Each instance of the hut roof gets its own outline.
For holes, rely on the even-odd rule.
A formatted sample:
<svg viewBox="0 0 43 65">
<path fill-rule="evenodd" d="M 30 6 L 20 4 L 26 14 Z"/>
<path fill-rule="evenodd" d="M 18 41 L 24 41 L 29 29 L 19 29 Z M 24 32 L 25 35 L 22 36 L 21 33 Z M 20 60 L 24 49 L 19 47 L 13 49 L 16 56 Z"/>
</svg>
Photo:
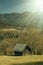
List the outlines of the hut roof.
<svg viewBox="0 0 43 65">
<path fill-rule="evenodd" d="M 28 44 L 16 44 L 13 49 L 15 51 L 21 51 L 22 52 L 25 48 L 27 45 Z"/>
</svg>

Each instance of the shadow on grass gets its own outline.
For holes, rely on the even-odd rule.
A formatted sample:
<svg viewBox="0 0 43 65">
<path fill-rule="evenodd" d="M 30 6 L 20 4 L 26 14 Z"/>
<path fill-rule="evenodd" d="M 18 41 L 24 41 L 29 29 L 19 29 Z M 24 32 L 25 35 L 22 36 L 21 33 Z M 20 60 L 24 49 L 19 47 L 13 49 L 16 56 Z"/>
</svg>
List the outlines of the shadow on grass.
<svg viewBox="0 0 43 65">
<path fill-rule="evenodd" d="M 28 63 L 18 64 L 10 64 L 13 65 L 43 65 L 43 62 L 30 62 L 32 63 Z"/>
</svg>

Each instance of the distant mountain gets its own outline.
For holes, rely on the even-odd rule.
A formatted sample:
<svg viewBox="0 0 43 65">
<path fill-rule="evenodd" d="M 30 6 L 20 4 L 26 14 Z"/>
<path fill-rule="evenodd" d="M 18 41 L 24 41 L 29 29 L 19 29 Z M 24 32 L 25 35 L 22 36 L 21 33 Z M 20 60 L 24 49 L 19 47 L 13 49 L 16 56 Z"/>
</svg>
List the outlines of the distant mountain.
<svg viewBox="0 0 43 65">
<path fill-rule="evenodd" d="M 4 14 L 0 14 L 0 25 L 5 26 L 7 25 L 8 26 L 21 27 L 36 27 L 34 28 L 39 27 L 43 27 L 43 23 L 42 25 L 43 21 L 43 15 L 41 14 L 34 13 L 30 12 L 25 12 L 21 13 L 16 13 Z"/>
</svg>

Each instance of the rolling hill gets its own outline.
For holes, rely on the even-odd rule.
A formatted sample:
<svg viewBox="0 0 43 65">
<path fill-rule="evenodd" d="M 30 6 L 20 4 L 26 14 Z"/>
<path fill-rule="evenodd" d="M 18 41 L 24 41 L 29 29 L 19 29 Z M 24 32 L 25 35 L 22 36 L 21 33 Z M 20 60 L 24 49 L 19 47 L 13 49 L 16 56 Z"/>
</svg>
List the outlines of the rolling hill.
<svg viewBox="0 0 43 65">
<path fill-rule="evenodd" d="M 39 27 L 43 27 L 42 22 L 43 24 L 43 15 L 41 14 L 29 12 L 24 12 L 22 13 L 14 13 L 4 14 L 0 14 L 0 23 L 3 27 L 4 24 L 4 26 L 8 26 L 21 27 L 32 27 L 36 28 Z"/>
</svg>

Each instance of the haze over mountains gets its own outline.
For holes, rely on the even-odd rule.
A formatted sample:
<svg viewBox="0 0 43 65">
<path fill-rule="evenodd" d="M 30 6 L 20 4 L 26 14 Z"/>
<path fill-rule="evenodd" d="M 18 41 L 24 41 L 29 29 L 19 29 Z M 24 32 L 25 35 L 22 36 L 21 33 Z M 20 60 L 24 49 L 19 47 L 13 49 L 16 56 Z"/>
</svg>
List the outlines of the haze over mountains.
<svg viewBox="0 0 43 65">
<path fill-rule="evenodd" d="M 26 12 L 22 12 L 24 13 L 12 13 L 4 14 L 0 14 L 0 26 L 8 26 L 21 27 L 30 27 L 39 28 L 43 28 L 43 14 L 42 13 L 38 14 L 39 13 Z"/>
</svg>

